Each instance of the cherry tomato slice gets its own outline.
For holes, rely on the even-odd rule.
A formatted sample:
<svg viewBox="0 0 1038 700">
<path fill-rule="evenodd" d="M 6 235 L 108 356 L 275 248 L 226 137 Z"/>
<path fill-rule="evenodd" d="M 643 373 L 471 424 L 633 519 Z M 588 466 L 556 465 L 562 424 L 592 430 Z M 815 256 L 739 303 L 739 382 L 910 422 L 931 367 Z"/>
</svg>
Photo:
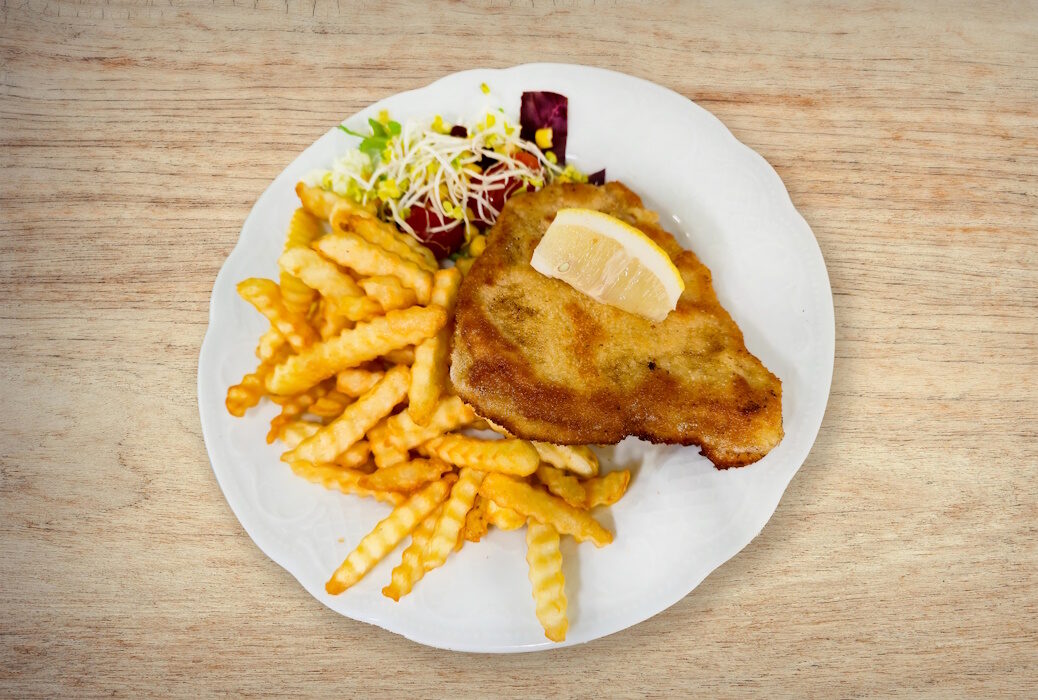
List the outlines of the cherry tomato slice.
<svg viewBox="0 0 1038 700">
<path fill-rule="evenodd" d="M 414 230 L 417 238 L 432 251 L 438 260 L 445 258 L 460 249 L 464 242 L 464 222 L 458 221 L 445 230 L 430 233 L 430 229 L 438 228 L 444 224 L 444 220 L 435 210 L 421 206 L 413 206 L 406 220 L 407 224 Z"/>
</svg>

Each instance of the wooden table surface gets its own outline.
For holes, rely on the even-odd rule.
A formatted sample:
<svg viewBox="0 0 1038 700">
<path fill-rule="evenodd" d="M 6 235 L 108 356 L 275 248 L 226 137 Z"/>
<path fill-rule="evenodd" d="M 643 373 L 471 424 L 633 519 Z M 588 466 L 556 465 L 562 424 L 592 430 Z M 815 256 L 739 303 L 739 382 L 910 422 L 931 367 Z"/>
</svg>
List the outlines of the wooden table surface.
<svg viewBox="0 0 1038 700">
<path fill-rule="evenodd" d="M 1038 679 L 1038 5 L 1031 3 L 706 4 L 450 3 L 434 9 L 396 2 L 148 3 L 11 0 L 0 5 L 0 292 L 0 382 L 5 400 L 0 432 L 0 695 L 285 694 L 426 696 L 988 696 L 1000 693 L 1034 697 Z M 710 110 L 775 166 L 821 244 L 832 282 L 837 320 L 835 373 L 829 407 L 816 444 L 763 534 L 682 601 L 644 624 L 586 645 L 531 655 L 470 655 L 433 650 L 326 610 L 252 543 L 222 498 L 203 447 L 196 402 L 196 367 L 213 281 L 258 194 L 289 161 L 339 119 L 380 98 L 461 69 L 533 61 L 579 62 L 622 70 L 674 89 Z"/>
</svg>

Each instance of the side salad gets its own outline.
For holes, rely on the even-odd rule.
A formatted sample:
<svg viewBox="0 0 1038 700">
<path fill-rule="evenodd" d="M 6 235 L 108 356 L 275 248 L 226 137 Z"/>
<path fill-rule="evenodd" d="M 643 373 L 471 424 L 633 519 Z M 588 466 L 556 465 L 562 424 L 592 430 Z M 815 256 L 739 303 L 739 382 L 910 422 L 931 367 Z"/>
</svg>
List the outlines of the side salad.
<svg viewBox="0 0 1038 700">
<path fill-rule="evenodd" d="M 392 223 L 430 248 L 438 259 L 478 256 L 486 242 L 482 234 L 495 223 L 507 198 L 557 182 L 587 182 L 601 185 L 605 180 L 605 170 L 587 175 L 565 161 L 568 130 L 568 99 L 554 92 L 534 91 L 522 93 L 518 126 L 508 120 L 501 109 L 485 112 L 473 122 L 449 124 L 439 114 L 427 120 L 412 120 L 402 125 L 383 110 L 376 119 L 369 119 L 370 134 L 360 134 L 340 124 L 339 129 L 361 140 L 356 147 L 334 161 L 330 169 L 311 172 L 303 182 L 364 204 L 374 202 L 380 219 Z M 488 94 L 487 84 L 480 86 Z"/>
</svg>

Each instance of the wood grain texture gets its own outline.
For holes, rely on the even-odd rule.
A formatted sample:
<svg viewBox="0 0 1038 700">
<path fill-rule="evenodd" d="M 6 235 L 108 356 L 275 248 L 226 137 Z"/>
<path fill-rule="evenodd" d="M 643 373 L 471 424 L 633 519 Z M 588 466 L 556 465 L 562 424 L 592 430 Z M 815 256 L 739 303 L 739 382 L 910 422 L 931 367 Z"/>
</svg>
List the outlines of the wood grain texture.
<svg viewBox="0 0 1038 700">
<path fill-rule="evenodd" d="M 3 2 L 0 11 L 0 378 L 6 400 L 0 430 L 0 695 L 283 694 L 362 696 L 926 696 L 1033 695 L 1038 679 L 1038 6 L 1033 3 L 490 3 L 306 2 Z M 378 99 L 461 69 L 531 61 L 580 62 L 623 70 L 673 88 L 709 109 L 775 166 L 820 242 L 832 280 L 837 320 L 836 364 L 830 405 L 816 445 L 763 534 L 680 603 L 639 626 L 578 648 L 515 656 L 465 655 L 429 649 L 324 609 L 253 545 L 221 497 L 202 443 L 196 404 L 196 365 L 213 281 L 257 195 L 286 164 L 337 120 Z"/>
</svg>

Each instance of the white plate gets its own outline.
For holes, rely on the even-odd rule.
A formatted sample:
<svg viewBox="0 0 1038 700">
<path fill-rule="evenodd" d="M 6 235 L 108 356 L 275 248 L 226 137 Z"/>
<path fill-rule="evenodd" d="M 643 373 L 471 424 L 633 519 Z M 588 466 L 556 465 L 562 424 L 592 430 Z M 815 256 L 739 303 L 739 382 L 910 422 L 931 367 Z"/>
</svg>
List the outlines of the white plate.
<svg viewBox="0 0 1038 700">
<path fill-rule="evenodd" d="M 834 319 L 831 292 L 824 262 L 811 230 L 793 206 L 779 177 L 763 158 L 737 140 L 716 117 L 675 92 L 624 74 L 575 65 L 533 64 L 502 70 L 474 70 L 450 75 L 426 87 L 384 99 L 349 119 L 355 129 L 383 108 L 402 121 L 409 117 L 473 117 L 488 99 L 478 88 L 484 81 L 515 119 L 522 90 L 553 90 L 569 97 L 569 159 L 588 172 L 606 166 L 608 179 L 624 181 L 661 214 L 661 223 L 710 267 L 718 296 L 744 332 L 747 346 L 783 381 L 784 440 L 761 461 L 747 468 L 718 471 L 693 448 L 653 446 L 633 440 L 600 452 L 605 464 L 633 467 L 635 475 L 626 498 L 599 518 L 616 533 L 615 543 L 600 550 L 565 538 L 563 547 L 570 625 L 566 645 L 582 643 L 624 629 L 666 609 L 694 589 L 710 572 L 742 549 L 762 530 L 816 438 L 828 397 L 834 358 Z M 485 652 L 529 651 L 551 647 L 536 620 L 527 574 L 523 533 L 495 531 L 477 545 L 468 544 L 398 604 L 380 595 L 400 550 L 343 595 L 329 596 L 323 583 L 363 535 L 388 512 L 388 506 L 326 490 L 295 477 L 264 438 L 275 407 L 265 403 L 238 420 L 224 410 L 225 390 L 255 365 L 254 343 L 269 324 L 235 294 L 235 283 L 249 276 L 276 277 L 276 262 L 290 216 L 298 204 L 292 187 L 301 178 L 357 142 L 333 127 L 283 171 L 257 201 L 215 283 L 199 365 L 199 404 L 204 437 L 217 479 L 233 511 L 261 550 L 294 575 L 316 599 L 343 615 L 377 625 L 421 643 L 446 649 Z"/>
</svg>

